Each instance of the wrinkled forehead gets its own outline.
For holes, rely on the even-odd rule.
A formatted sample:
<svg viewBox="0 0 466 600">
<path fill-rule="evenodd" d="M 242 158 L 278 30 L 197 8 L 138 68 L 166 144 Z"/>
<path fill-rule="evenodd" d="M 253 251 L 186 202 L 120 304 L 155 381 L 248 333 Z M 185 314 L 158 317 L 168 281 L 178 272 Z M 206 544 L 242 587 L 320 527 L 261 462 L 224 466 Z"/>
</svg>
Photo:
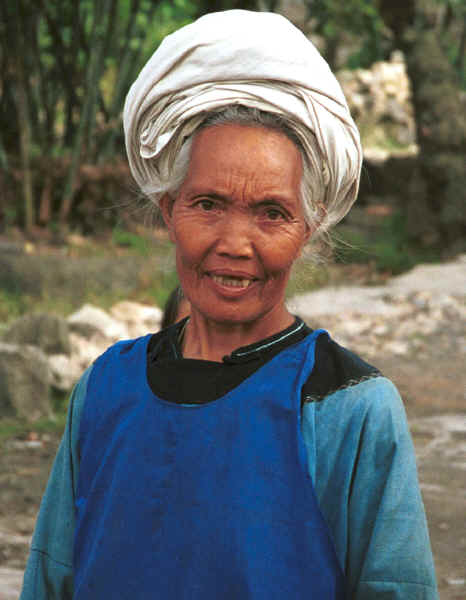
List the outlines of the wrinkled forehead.
<svg viewBox="0 0 466 600">
<path fill-rule="evenodd" d="M 187 174 L 180 190 L 184 194 L 196 196 L 204 194 L 223 198 L 228 201 L 239 200 L 247 203 L 254 200 L 275 199 L 292 204 L 300 203 L 300 188 L 303 171 L 301 153 L 293 142 L 284 134 L 276 130 L 258 126 L 240 125 L 233 122 L 209 127 L 198 132 L 193 140 Z"/>
</svg>

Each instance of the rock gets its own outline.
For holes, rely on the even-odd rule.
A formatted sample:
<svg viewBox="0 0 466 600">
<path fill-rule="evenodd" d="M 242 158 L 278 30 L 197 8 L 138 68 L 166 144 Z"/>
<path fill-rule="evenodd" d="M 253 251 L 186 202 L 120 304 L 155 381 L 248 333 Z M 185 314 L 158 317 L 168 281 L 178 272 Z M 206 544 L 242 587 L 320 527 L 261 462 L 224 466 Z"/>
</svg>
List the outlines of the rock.
<svg viewBox="0 0 466 600">
<path fill-rule="evenodd" d="M 439 264 L 425 264 L 414 267 L 411 271 L 393 278 L 388 285 L 392 291 L 401 290 L 405 293 L 421 291 L 437 292 L 445 295 L 445 282 L 448 278 L 448 294 L 466 295 L 466 263 L 460 255 L 454 262 Z"/>
<path fill-rule="evenodd" d="M 2 335 L 3 339 L 9 343 L 31 345 L 39 347 L 47 354 L 70 354 L 71 349 L 68 324 L 65 319 L 54 314 L 42 313 L 32 313 L 24 316 L 18 319 L 11 324 Z"/>
<path fill-rule="evenodd" d="M 72 333 L 71 335 L 72 351 L 72 355 L 75 359 L 83 371 L 99 356 L 108 348 L 109 344 L 108 340 L 98 335 L 88 338 Z"/>
<path fill-rule="evenodd" d="M 117 320 L 122 322 L 126 325 L 131 337 L 137 337 L 145 334 L 149 332 L 153 333 L 159 330 L 163 313 L 160 308 L 129 301 L 123 301 L 114 305 L 110 310 L 110 314 Z"/>
<path fill-rule="evenodd" d="M 403 307 L 390 304 L 383 297 L 387 295 L 387 289 L 383 287 L 370 287 L 343 286 L 339 287 L 331 287 L 293 297 L 288 304 L 292 311 L 305 318 L 311 318 L 315 315 L 324 315 L 348 313 L 370 315 L 397 316 L 406 312 Z"/>
<path fill-rule="evenodd" d="M 103 337 L 111 341 L 116 341 L 130 337 L 127 326 L 113 318 L 103 310 L 89 304 L 85 304 L 79 310 L 68 317 L 68 323 L 72 331 L 84 336 L 91 336 L 95 334 L 99 334 Z"/>
<path fill-rule="evenodd" d="M 52 355 L 48 357 L 48 361 L 51 374 L 51 381 L 52 385 L 63 391 L 70 391 L 83 373 L 92 363 L 97 358 L 107 349 L 111 342 L 107 337 L 102 336 L 99 332 L 95 332 L 89 338 L 72 332 L 70 335 L 72 351 L 70 356 L 62 355 Z"/>
<path fill-rule="evenodd" d="M 466 352 L 466 309 L 465 302 L 466 260 L 461 256 L 451 263 L 434 265 L 420 265 L 411 271 L 389 281 L 383 286 L 366 287 L 356 286 L 330 287 L 291 298 L 287 304 L 292 312 L 301 316 L 313 328 L 325 327 L 338 343 L 355 351 L 368 360 L 383 355 L 423 357 L 434 336 L 438 347 L 451 336 L 449 332 L 454 330 L 454 343 L 458 355 Z"/>
<path fill-rule="evenodd" d="M 341 330 L 344 335 L 351 337 L 361 335 L 369 331 L 372 325 L 371 321 L 367 319 L 353 319 L 349 318 L 345 319 L 341 326 Z"/>
<path fill-rule="evenodd" d="M 372 331 L 376 336 L 381 336 L 385 335 L 389 332 L 389 328 L 387 324 L 382 323 L 380 324 L 375 326 Z"/>
<path fill-rule="evenodd" d="M 416 132 L 410 85 L 403 56 L 400 52 L 392 53 L 390 61 L 380 61 L 373 64 L 370 69 L 357 69 L 353 71 L 343 70 L 336 74 L 348 101 L 349 106 L 357 124 L 362 132 L 367 132 L 363 136 L 364 155 L 367 160 L 379 162 L 387 160 L 393 151 L 394 146 L 399 145 L 412 148 L 416 141 Z M 383 151 L 388 148 L 392 149 Z"/>
<path fill-rule="evenodd" d="M 39 348 L 32 346 L 22 346 L 0 342 L 0 417 L 20 417 L 32 421 L 42 417 L 51 415 L 52 411 L 50 393 L 50 387 L 51 375 L 46 356 Z"/>
<path fill-rule="evenodd" d="M 397 341 L 393 340 L 386 343 L 383 347 L 384 351 L 392 354 L 399 355 L 404 355 L 408 354 L 409 350 L 409 344 L 403 341 Z"/>
<path fill-rule="evenodd" d="M 23 570 L 4 567 L 0 567 L 0 591 L 2 600 L 17 600 L 20 592 L 23 580 Z"/>
<path fill-rule="evenodd" d="M 71 357 L 63 354 L 50 355 L 48 358 L 48 362 L 51 374 L 51 384 L 58 389 L 64 391 L 71 390 L 74 385 L 78 380 L 87 366 L 83 368 L 82 362 L 79 360 L 79 356 L 74 353 Z"/>
</svg>

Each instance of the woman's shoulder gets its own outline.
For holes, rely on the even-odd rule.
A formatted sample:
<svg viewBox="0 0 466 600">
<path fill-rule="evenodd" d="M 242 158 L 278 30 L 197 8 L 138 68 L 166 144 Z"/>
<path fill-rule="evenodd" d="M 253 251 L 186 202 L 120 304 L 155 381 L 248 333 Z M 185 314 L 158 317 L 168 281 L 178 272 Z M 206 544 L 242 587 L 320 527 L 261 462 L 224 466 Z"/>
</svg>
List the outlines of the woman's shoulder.
<svg viewBox="0 0 466 600">
<path fill-rule="evenodd" d="M 317 403 L 321 411 L 325 412 L 329 410 L 339 412 L 344 409 L 345 414 L 360 412 L 362 416 L 404 412 L 401 400 L 395 385 L 374 366 L 365 361 L 355 353 L 340 345 L 329 336 L 319 336 L 315 353 L 315 366 L 310 376 L 303 387 L 303 399 L 305 404 Z"/>
<path fill-rule="evenodd" d="M 319 401 L 342 389 L 348 388 L 368 380 L 383 376 L 378 369 L 365 361 L 355 353 L 347 349 L 336 342 L 328 335 L 320 335 L 316 343 L 313 369 L 303 388 L 303 395 L 304 401 Z"/>
</svg>

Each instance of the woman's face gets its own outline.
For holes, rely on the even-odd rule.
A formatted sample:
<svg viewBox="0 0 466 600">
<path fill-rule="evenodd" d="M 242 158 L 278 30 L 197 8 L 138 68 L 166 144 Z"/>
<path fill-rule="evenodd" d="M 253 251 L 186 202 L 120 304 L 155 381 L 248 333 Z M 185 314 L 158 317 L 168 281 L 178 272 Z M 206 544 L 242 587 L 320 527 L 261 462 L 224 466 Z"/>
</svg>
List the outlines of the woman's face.
<svg viewBox="0 0 466 600">
<path fill-rule="evenodd" d="M 174 201 L 167 196 L 161 202 L 162 211 L 169 230 L 170 237 L 176 246 L 176 259 L 178 274 L 184 294 L 190 301 L 191 309 L 211 321 L 224 324 L 251 323 L 263 318 L 283 315 L 285 290 L 292 265 L 311 233 L 305 221 L 300 199 L 302 164 L 300 152 L 292 141 L 282 133 L 258 126 L 227 124 L 206 128 L 198 133 L 193 141 L 190 164 L 187 175 Z"/>
</svg>

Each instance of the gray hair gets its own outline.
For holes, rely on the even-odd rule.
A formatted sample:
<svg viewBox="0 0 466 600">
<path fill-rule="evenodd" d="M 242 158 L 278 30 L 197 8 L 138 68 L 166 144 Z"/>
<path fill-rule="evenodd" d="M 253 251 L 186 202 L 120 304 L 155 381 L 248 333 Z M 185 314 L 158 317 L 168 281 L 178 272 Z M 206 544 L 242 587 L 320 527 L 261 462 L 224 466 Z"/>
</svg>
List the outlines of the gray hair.
<svg viewBox="0 0 466 600">
<path fill-rule="evenodd" d="M 250 126 L 259 126 L 280 132 L 287 136 L 296 146 L 300 152 L 302 160 L 303 172 L 300 189 L 301 201 L 306 222 L 317 232 L 324 233 L 326 224 L 324 203 L 328 178 L 328 170 L 319 150 L 317 142 L 312 134 L 313 143 L 306 146 L 311 148 L 311 153 L 305 151 L 300 138 L 300 133 L 291 119 L 279 114 L 237 104 L 233 104 L 205 114 L 199 123 L 199 115 L 195 117 L 198 123 L 193 127 L 189 119 L 185 124 L 186 130 L 192 133 L 185 139 L 172 159 L 158 186 L 147 184 L 142 191 L 157 207 L 165 193 L 175 198 L 188 172 L 192 143 L 195 135 L 203 129 L 210 127 L 228 124 L 236 124 Z"/>
</svg>

